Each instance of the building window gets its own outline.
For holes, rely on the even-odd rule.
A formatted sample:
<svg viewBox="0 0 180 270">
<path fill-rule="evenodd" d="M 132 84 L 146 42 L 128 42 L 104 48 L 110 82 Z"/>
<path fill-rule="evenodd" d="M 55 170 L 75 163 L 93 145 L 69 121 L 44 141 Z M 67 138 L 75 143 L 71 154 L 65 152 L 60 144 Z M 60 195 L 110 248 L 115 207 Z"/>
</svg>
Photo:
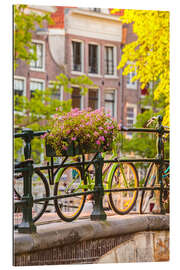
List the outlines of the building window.
<svg viewBox="0 0 180 270">
<path fill-rule="evenodd" d="M 126 109 L 126 120 L 127 126 L 128 128 L 132 128 L 135 122 L 136 118 L 136 111 L 135 106 L 128 106 Z M 132 137 L 132 133 L 128 132 L 127 135 L 128 137 Z"/>
<path fill-rule="evenodd" d="M 136 89 L 137 89 L 137 81 L 133 81 L 132 83 L 132 79 L 136 74 L 136 72 L 134 71 L 132 72 L 130 72 L 126 77 L 127 88 Z"/>
<path fill-rule="evenodd" d="M 97 74 L 98 74 L 98 45 L 90 44 L 88 46 L 88 57 L 89 55 L 88 60 L 89 58 L 88 67 L 88 73 Z"/>
<path fill-rule="evenodd" d="M 43 70 L 44 68 L 44 45 L 43 43 L 33 42 L 33 44 L 35 47 L 36 54 L 37 60 L 31 60 L 30 64 L 30 68 L 32 69 L 39 70 Z"/>
<path fill-rule="evenodd" d="M 112 47 L 106 46 L 105 49 L 105 74 L 110 75 L 114 75 L 114 47 Z"/>
<path fill-rule="evenodd" d="M 14 82 L 14 95 L 24 96 L 22 95 L 24 95 L 25 85 L 25 80 L 23 79 L 15 79 Z"/>
<path fill-rule="evenodd" d="M 32 99 L 34 91 L 37 90 L 44 90 L 44 82 L 33 80 L 31 80 L 30 83 L 30 92 L 31 94 L 30 96 Z"/>
<path fill-rule="evenodd" d="M 73 61 L 72 70 L 75 71 L 82 72 L 82 43 L 80 42 L 72 41 L 72 47 Z"/>
<path fill-rule="evenodd" d="M 24 95 L 25 95 L 25 79 L 17 78 L 15 78 L 14 81 L 14 96 L 15 104 L 14 102 L 15 107 L 21 104 L 21 101 L 20 100 L 22 99 L 18 98 Z M 19 111 L 19 108 L 16 108 L 14 109 Z"/>
<path fill-rule="evenodd" d="M 101 12 L 101 8 L 89 8 L 89 10 L 100 13 Z"/>
<path fill-rule="evenodd" d="M 105 112 L 110 114 L 113 117 L 115 117 L 115 91 L 105 91 L 104 98 L 104 102 Z"/>
<path fill-rule="evenodd" d="M 82 109 L 82 95 L 80 94 L 80 90 L 79 88 L 75 88 L 74 86 L 73 91 L 71 96 L 72 102 L 72 108 L 77 108 Z"/>
<path fill-rule="evenodd" d="M 63 91 L 61 86 L 59 87 L 54 87 L 53 84 L 49 84 L 49 87 L 52 91 L 51 95 L 51 99 L 55 100 L 59 100 L 62 101 L 63 99 Z"/>
<path fill-rule="evenodd" d="M 89 89 L 88 92 L 88 107 L 89 107 L 94 110 L 98 109 L 99 105 L 99 93 L 97 89 Z"/>
</svg>

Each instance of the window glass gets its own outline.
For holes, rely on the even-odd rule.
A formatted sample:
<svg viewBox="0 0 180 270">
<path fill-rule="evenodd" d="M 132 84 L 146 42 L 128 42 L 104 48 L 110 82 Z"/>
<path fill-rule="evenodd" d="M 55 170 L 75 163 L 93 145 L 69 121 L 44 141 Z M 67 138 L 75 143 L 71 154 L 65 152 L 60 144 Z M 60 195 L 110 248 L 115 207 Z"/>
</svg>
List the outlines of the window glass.
<svg viewBox="0 0 180 270">
<path fill-rule="evenodd" d="M 89 44 L 88 49 L 89 47 L 89 57 L 88 72 L 90 73 L 97 74 L 98 72 L 98 46 L 93 44 Z"/>
<path fill-rule="evenodd" d="M 94 110 L 98 109 L 98 90 L 96 89 L 89 89 L 88 94 L 88 107 L 89 107 Z"/>
<path fill-rule="evenodd" d="M 105 96 L 104 101 L 105 111 L 106 113 L 110 113 L 113 118 L 115 115 L 115 95 L 114 91 L 107 91 L 109 92 L 105 92 Z"/>
<path fill-rule="evenodd" d="M 62 94 L 61 87 L 56 87 L 56 88 L 51 84 L 49 84 L 49 88 L 52 89 L 51 98 L 55 100 L 57 99 L 58 100 L 62 100 Z"/>
<path fill-rule="evenodd" d="M 81 100 L 80 89 L 78 88 L 73 88 L 72 97 L 71 95 L 72 101 L 72 108 L 77 108 L 81 109 Z"/>
<path fill-rule="evenodd" d="M 30 85 L 31 97 L 33 97 L 33 94 L 35 90 L 43 90 L 43 82 L 33 81 L 33 79 L 30 83 Z"/>
<path fill-rule="evenodd" d="M 33 43 L 35 46 L 37 60 L 35 61 L 36 60 L 31 60 L 30 65 L 31 68 L 39 69 L 43 69 L 43 44 L 39 43 Z"/>
<path fill-rule="evenodd" d="M 137 88 L 137 81 L 133 81 L 132 83 L 132 79 L 136 74 L 136 72 L 134 71 L 130 73 L 126 76 L 126 79 L 127 87 L 135 89 Z"/>
<path fill-rule="evenodd" d="M 24 83 L 25 83 L 23 79 L 15 79 L 14 82 L 14 94 L 17 95 L 22 96 L 23 94 L 24 89 L 25 87 Z"/>
<path fill-rule="evenodd" d="M 82 62 L 81 58 L 82 60 L 82 44 L 79 42 L 72 41 L 72 45 L 73 57 L 73 71 L 82 71 L 82 63 L 80 62 Z"/>
<path fill-rule="evenodd" d="M 106 45 L 105 50 L 105 74 L 109 75 L 113 75 L 114 73 L 114 50 L 113 52 L 114 48 L 112 47 L 107 47 Z"/>
</svg>

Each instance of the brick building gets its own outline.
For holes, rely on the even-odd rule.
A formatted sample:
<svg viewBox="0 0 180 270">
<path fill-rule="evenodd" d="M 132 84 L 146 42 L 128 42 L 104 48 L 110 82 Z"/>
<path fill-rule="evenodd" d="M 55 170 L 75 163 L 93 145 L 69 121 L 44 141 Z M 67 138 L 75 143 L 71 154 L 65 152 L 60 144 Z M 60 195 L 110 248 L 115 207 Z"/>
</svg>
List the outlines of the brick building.
<svg viewBox="0 0 180 270">
<path fill-rule="evenodd" d="M 83 96 L 80 95 L 80 90 L 76 85 L 72 85 L 73 89 L 72 95 L 65 93 L 61 87 L 56 97 L 65 100 L 71 98 L 73 107 L 78 107 L 81 109 L 88 107 L 95 109 L 102 107 L 110 111 L 112 116 L 125 125 L 130 126 L 135 122 L 136 116 L 140 111 L 140 105 L 141 93 L 138 81 L 131 83 L 131 79 L 134 74 L 132 73 L 127 76 L 122 76 L 122 70 L 117 70 L 117 66 L 121 58 L 122 50 L 124 45 L 136 39 L 136 37 L 132 31 L 132 25 L 123 25 L 119 19 L 119 15 L 111 15 L 109 9 L 91 8 L 56 7 L 56 11 L 51 14 L 56 24 L 48 28 L 48 33 L 39 35 L 43 31 L 36 31 L 33 36 L 33 41 L 36 45 L 38 60 L 32 62 L 29 66 L 21 61 L 15 73 L 15 85 L 14 90 L 20 94 L 26 94 L 29 98 L 33 90 L 37 88 L 42 90 L 48 86 L 50 80 L 54 80 L 57 75 L 62 72 L 71 77 L 85 74 L 93 81 L 95 85 L 89 89 L 87 95 Z M 53 12 L 53 7 L 45 7 Z M 39 10 L 37 5 L 36 9 Z"/>
</svg>

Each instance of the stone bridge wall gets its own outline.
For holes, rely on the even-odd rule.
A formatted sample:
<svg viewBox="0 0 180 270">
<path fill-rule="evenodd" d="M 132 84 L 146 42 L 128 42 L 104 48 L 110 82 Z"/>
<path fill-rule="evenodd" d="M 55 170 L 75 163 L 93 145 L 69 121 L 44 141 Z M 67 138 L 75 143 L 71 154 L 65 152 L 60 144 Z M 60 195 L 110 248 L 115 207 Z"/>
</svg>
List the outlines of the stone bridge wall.
<svg viewBox="0 0 180 270">
<path fill-rule="evenodd" d="M 14 244 L 14 265 L 18 266 L 27 265 L 50 265 L 65 264 L 102 263 L 125 262 L 136 262 L 165 261 L 169 260 L 169 216 L 151 215 L 143 215 L 139 216 L 129 215 L 130 216 L 118 217 L 120 216 L 108 217 L 108 221 L 102 221 L 78 220 L 69 224 L 65 223 L 56 223 L 38 226 L 37 233 L 26 235 L 28 234 L 23 234 L 15 233 Z"/>
</svg>

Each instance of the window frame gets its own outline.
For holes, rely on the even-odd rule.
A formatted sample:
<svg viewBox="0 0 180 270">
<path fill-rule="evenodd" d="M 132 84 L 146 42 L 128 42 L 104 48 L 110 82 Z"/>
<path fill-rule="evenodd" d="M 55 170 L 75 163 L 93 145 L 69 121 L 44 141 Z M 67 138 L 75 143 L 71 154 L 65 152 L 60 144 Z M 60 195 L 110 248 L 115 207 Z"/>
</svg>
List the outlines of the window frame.
<svg viewBox="0 0 180 270">
<path fill-rule="evenodd" d="M 116 46 L 112 44 L 105 44 L 104 47 L 104 76 L 109 78 L 112 77 L 117 77 L 117 67 L 116 69 L 117 65 L 117 46 Z M 106 52 L 106 48 L 113 48 L 113 74 L 107 74 L 106 71 L 106 57 L 107 53 Z"/>
<path fill-rule="evenodd" d="M 72 39 L 71 42 L 71 73 L 74 74 L 80 75 L 84 74 L 84 41 L 76 39 Z M 81 45 L 81 70 L 79 71 L 72 69 L 74 68 L 74 64 L 73 51 L 73 42 L 80 43 Z"/>
<path fill-rule="evenodd" d="M 101 69 L 100 66 L 101 62 L 99 61 L 101 61 L 100 54 L 100 44 L 99 44 L 95 42 L 89 42 L 88 45 L 88 62 L 87 60 L 88 64 L 87 62 L 88 68 L 88 75 L 91 76 L 97 77 L 100 76 Z M 97 73 L 93 73 L 89 72 L 89 45 L 93 45 L 97 46 Z"/>
<path fill-rule="evenodd" d="M 105 104 L 107 101 L 112 103 L 109 99 L 109 101 L 105 99 L 105 94 L 108 93 L 113 93 L 114 95 L 114 103 L 113 101 L 114 105 L 114 115 L 112 117 L 116 119 L 117 119 L 117 89 L 105 89 L 104 92 L 104 106 L 105 108 Z"/>
<path fill-rule="evenodd" d="M 127 128 L 129 127 L 130 129 L 130 126 L 127 125 L 127 121 L 129 120 L 133 120 L 133 126 L 136 122 L 137 112 L 137 105 L 135 104 L 127 103 L 126 106 L 126 124 Z M 127 114 L 127 109 L 129 108 L 133 108 L 133 112 L 134 116 L 132 119 L 132 117 L 128 117 Z M 132 138 L 132 133 L 127 132 L 126 137 L 128 138 Z"/>
<path fill-rule="evenodd" d="M 59 87 L 60 97 L 60 99 L 58 100 L 63 101 L 63 87 L 61 84 Z M 51 84 L 49 80 L 48 84 L 48 88 L 53 88 L 52 82 Z"/>
<path fill-rule="evenodd" d="M 42 46 L 42 55 L 43 53 L 42 58 L 42 68 L 36 67 L 32 67 L 30 62 L 30 65 L 29 63 L 30 70 L 34 71 L 45 72 L 45 41 L 39 40 L 34 40 L 33 38 L 32 43 L 39 44 L 43 45 Z M 37 61 L 36 59 L 35 63 Z M 35 60 L 30 60 L 33 61 Z"/>
<path fill-rule="evenodd" d="M 15 83 L 15 80 L 23 80 L 24 81 L 24 85 L 23 94 L 22 96 L 26 96 L 26 77 L 20 76 L 14 76 L 14 78 L 13 82 Z M 14 87 L 14 83 L 13 86 L 13 96 L 14 94 L 14 89 L 15 91 Z"/>
<path fill-rule="evenodd" d="M 37 82 L 38 84 L 38 82 L 43 84 L 43 88 L 42 91 L 46 90 L 45 89 L 45 80 L 41 79 L 34 78 L 30 78 L 29 85 L 30 99 L 31 97 L 31 93 L 33 90 L 32 91 L 30 86 L 32 81 Z"/>
<path fill-rule="evenodd" d="M 98 88 L 94 88 L 92 87 L 88 89 L 88 108 L 89 106 L 89 90 L 92 90 L 97 91 L 97 109 L 101 108 L 100 107 L 100 101 L 101 103 L 100 97 L 100 89 Z"/>
<path fill-rule="evenodd" d="M 138 87 L 137 80 L 133 82 L 131 81 L 133 77 L 136 76 L 136 71 L 137 70 L 133 71 L 126 75 L 126 88 L 130 89 L 137 90 L 137 85 Z M 133 66 L 133 62 L 129 62 L 126 64 L 131 65 L 132 64 Z M 134 75 L 133 74 L 134 72 Z"/>
<path fill-rule="evenodd" d="M 84 95 L 80 95 L 80 108 L 78 109 L 83 110 L 84 108 Z M 79 87 L 80 86 L 75 85 L 71 85 L 71 88 L 77 88 L 81 91 Z M 72 99 L 72 93 L 71 95 L 71 101 Z"/>
</svg>

